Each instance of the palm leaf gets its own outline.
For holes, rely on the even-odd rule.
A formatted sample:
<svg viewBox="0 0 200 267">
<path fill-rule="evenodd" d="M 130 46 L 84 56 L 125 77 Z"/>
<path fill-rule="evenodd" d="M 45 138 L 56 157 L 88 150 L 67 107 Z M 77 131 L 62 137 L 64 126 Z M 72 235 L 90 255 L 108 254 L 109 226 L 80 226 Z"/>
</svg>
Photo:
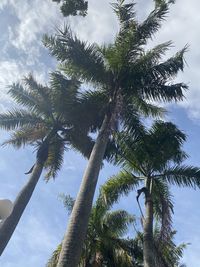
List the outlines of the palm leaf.
<svg viewBox="0 0 200 267">
<path fill-rule="evenodd" d="M 104 63 L 101 55 L 98 46 L 94 44 L 90 45 L 85 42 L 81 41 L 74 35 L 72 35 L 71 29 L 67 26 L 62 32 L 60 29 L 59 34 L 55 37 L 49 37 L 45 34 L 43 41 L 45 46 L 50 50 L 51 54 L 59 60 L 64 63 L 61 69 L 65 71 L 67 75 L 78 78 L 82 81 L 89 82 L 98 83 L 102 84 L 103 80 L 106 85 L 107 81 L 108 83 L 107 74 L 104 69 Z"/>
<path fill-rule="evenodd" d="M 20 128 L 12 133 L 10 138 L 2 143 L 4 144 L 2 145 L 12 145 L 16 148 L 19 148 L 28 144 L 32 144 L 38 141 L 39 141 L 43 140 L 47 133 L 47 129 L 42 126 L 44 125 L 39 125 L 39 123 L 37 127 L 29 126 L 25 126 Z"/>
<path fill-rule="evenodd" d="M 112 205 L 113 203 L 118 201 L 121 195 L 128 195 L 130 191 L 131 191 L 136 187 L 138 186 L 140 182 L 139 181 L 138 177 L 137 177 L 133 174 L 124 170 L 124 171 L 119 172 L 117 175 L 113 176 L 102 186 L 101 191 L 102 196 L 105 202 L 108 206 Z"/>
<path fill-rule="evenodd" d="M 7 130 L 14 130 L 20 127 L 27 126 L 31 126 L 29 127 L 36 126 L 36 127 L 38 126 L 44 122 L 43 119 L 36 114 L 32 112 L 27 111 L 22 109 L 14 109 L 11 111 L 9 111 L 5 113 L 0 114 L 0 128 Z"/>
<path fill-rule="evenodd" d="M 180 166 L 178 165 L 167 169 L 161 174 L 155 177 L 161 177 L 170 184 L 180 186 L 178 187 L 185 186 L 194 188 L 199 187 L 200 187 L 200 169 L 196 167 L 190 166 Z"/>
<path fill-rule="evenodd" d="M 45 167 L 48 171 L 46 175 L 45 174 L 45 179 L 48 181 L 51 177 L 54 178 L 56 177 L 57 173 L 61 168 L 63 162 L 63 158 L 65 149 L 65 145 L 63 141 L 57 137 L 53 139 L 52 142 L 49 147 L 48 157 L 45 163 Z"/>
</svg>

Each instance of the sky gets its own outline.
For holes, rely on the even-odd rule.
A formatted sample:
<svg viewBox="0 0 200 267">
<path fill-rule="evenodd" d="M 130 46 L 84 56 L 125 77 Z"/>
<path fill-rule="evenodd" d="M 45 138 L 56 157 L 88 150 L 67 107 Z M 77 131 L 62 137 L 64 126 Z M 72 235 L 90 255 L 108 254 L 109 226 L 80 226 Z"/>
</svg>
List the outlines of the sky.
<svg viewBox="0 0 200 267">
<path fill-rule="evenodd" d="M 0 0 L 0 113 L 13 106 L 13 102 L 6 93 L 9 85 L 23 78 L 23 76 L 31 72 L 39 82 L 48 83 L 48 73 L 56 68 L 56 62 L 43 46 L 41 40 L 44 33 L 53 34 L 57 28 L 62 27 L 67 22 L 61 16 L 58 6 L 50 0 Z M 78 190 L 83 172 L 87 163 L 81 156 L 73 152 L 66 152 L 63 167 L 57 178 L 46 183 L 42 177 L 29 203 L 13 236 L 0 260 L 0 266 L 7 267 L 44 267 L 52 252 L 61 241 L 67 225 L 68 215 L 59 197 L 60 193 L 71 194 L 74 198 Z M 188 84 L 189 89 L 185 94 L 186 98 L 182 103 L 167 105 L 168 111 L 166 119 L 175 122 L 187 135 L 187 142 L 184 147 L 186 151 L 190 156 L 186 163 L 200 167 L 199 143 L 200 127 L 200 91 L 199 87 L 200 59 L 199 45 L 200 41 L 199 14 L 200 4 L 199 0 L 177 0 L 175 5 L 171 6 L 170 12 L 160 31 L 149 46 L 169 40 L 173 40 L 173 45 L 168 53 L 168 57 L 188 44 L 189 49 L 185 57 L 187 63 L 184 72 L 179 75 L 177 79 Z M 176 237 L 177 243 L 183 242 L 190 243 L 184 255 L 183 262 L 190 267 L 197 267 L 199 263 L 200 242 L 200 230 L 198 226 L 200 221 L 200 211 L 199 207 L 200 191 L 182 188 L 178 189 L 172 188 L 175 206 L 174 227 L 178 232 Z M 20 150 L 15 150 L 11 147 L 0 147 L 0 198 L 9 198 L 13 201 L 28 178 L 24 174 L 34 164 L 35 156 L 32 148 L 28 147 Z M 104 43 L 112 41 L 118 28 L 116 19 L 110 8 L 109 1 L 103 0 L 99 1 L 89 0 L 89 10 L 87 18 L 74 18 L 70 20 L 73 30 L 78 34 L 80 38 L 91 42 Z M 138 19 L 142 20 L 153 7 L 153 0 L 137 0 L 136 8 L 138 12 Z M 138 209 L 135 203 L 135 195 L 131 194 L 128 198 L 121 200 L 118 206 L 127 210 L 134 214 L 138 214 Z M 116 167 L 106 164 L 101 172 L 98 185 L 102 184 L 106 179 L 117 172 Z M 7 133 L 0 131 L 0 144 L 7 137 Z"/>
</svg>

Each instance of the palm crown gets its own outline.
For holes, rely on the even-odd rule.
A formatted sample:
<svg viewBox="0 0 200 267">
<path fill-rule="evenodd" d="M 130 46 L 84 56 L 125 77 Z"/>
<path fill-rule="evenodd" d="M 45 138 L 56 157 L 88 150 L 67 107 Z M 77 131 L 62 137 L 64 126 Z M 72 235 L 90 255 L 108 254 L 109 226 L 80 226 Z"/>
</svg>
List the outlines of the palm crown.
<svg viewBox="0 0 200 267">
<path fill-rule="evenodd" d="M 96 87 L 101 89 L 100 91 L 104 94 L 107 100 L 103 106 L 108 106 L 108 110 L 115 113 L 115 120 L 120 117 L 125 124 L 130 123 L 127 115 L 134 114 L 135 110 L 140 110 L 147 114 L 161 114 L 162 110 L 148 103 L 149 100 L 162 100 L 166 101 L 179 100 L 183 99 L 183 90 L 188 87 L 182 83 L 172 83 L 172 79 L 176 76 L 179 70 L 183 70 L 184 64 L 183 57 L 186 47 L 170 58 L 165 61 L 161 61 L 162 57 L 169 48 L 172 42 L 168 42 L 158 45 L 150 50 L 144 49 L 147 43 L 160 28 L 161 23 L 168 11 L 168 5 L 164 0 L 159 4 L 157 3 L 154 10 L 150 14 L 144 22 L 138 23 L 135 16 L 134 3 L 126 4 L 122 1 L 117 1 L 117 3 L 113 4 L 113 8 L 118 17 L 120 24 L 120 29 L 113 43 L 105 45 L 89 44 L 79 40 L 77 36 L 72 33 L 68 26 L 55 37 L 44 36 L 44 43 L 50 50 L 52 54 L 56 56 L 58 60 L 62 62 L 61 67 L 64 72 L 71 77 L 75 77 L 84 82 L 89 83 Z"/>
<path fill-rule="evenodd" d="M 9 140 L 3 143 L 6 144 L 10 144 L 17 148 L 28 144 L 35 145 L 38 147 L 37 157 L 41 149 L 45 143 L 48 143 L 48 154 L 45 165 L 48 170 L 46 177 L 55 177 L 57 172 L 61 166 L 65 149 L 71 147 L 81 152 L 84 156 L 88 156 L 93 145 L 92 139 L 87 136 L 88 124 L 84 128 L 82 119 L 80 123 L 77 121 L 78 115 L 78 109 L 81 105 L 78 99 L 78 92 L 80 84 L 77 80 L 69 80 L 67 79 L 59 73 L 52 73 L 51 78 L 50 87 L 44 86 L 36 82 L 34 78 L 30 75 L 23 80 L 23 85 L 19 83 L 11 86 L 9 93 L 14 100 L 25 108 L 21 109 L 17 108 L 0 115 L 0 127 L 13 132 Z"/>
<path fill-rule="evenodd" d="M 136 192 L 138 192 L 137 199 L 143 219 L 143 224 L 147 218 L 142 211 L 139 202 L 139 197 L 143 192 L 145 196 L 145 207 L 149 202 L 153 205 L 152 226 L 153 224 L 153 214 L 160 226 L 159 238 L 157 234 L 157 246 L 154 238 L 155 251 L 161 255 L 164 255 L 167 247 L 166 243 L 171 242 L 171 221 L 173 210 L 173 201 L 169 186 L 171 185 L 184 186 L 188 186 L 193 188 L 200 187 L 200 169 L 196 167 L 183 165 L 182 163 L 187 156 L 182 149 L 182 145 L 185 140 L 185 134 L 180 131 L 176 126 L 168 122 L 156 121 L 149 130 L 144 130 L 135 138 L 134 138 L 126 132 L 118 134 L 119 153 L 116 160 L 123 168 L 118 174 L 110 178 L 102 188 L 102 194 L 108 206 L 119 200 L 120 195 L 128 195 L 130 191 L 139 187 L 143 182 L 143 187 Z M 164 266 L 158 264 L 158 261 L 156 266 Z"/>
</svg>

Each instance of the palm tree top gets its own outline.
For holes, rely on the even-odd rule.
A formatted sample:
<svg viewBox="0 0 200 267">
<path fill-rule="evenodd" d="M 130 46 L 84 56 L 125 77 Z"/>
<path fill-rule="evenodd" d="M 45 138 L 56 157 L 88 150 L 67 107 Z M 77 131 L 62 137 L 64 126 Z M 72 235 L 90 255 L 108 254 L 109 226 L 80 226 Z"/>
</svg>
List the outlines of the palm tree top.
<svg viewBox="0 0 200 267">
<path fill-rule="evenodd" d="M 183 91 L 187 89 L 187 85 L 182 83 L 172 83 L 172 79 L 184 68 L 184 55 L 187 49 L 187 46 L 182 49 L 166 61 L 162 61 L 162 57 L 171 46 L 171 42 L 160 44 L 150 50 L 146 50 L 146 45 L 159 29 L 169 10 L 169 3 L 165 1 L 156 1 L 155 8 L 143 22 L 139 23 L 136 18 L 135 13 L 135 3 L 125 3 L 125 1 L 118 1 L 112 5 L 113 9 L 117 16 L 120 24 L 120 28 L 113 43 L 101 45 L 94 43 L 90 44 L 79 39 L 71 30 L 69 26 L 65 26 L 64 30 L 59 30 L 56 36 L 44 36 L 44 44 L 50 51 L 61 63 L 62 70 L 68 75 L 72 77 L 76 77 L 80 80 L 105 89 L 108 94 L 112 96 L 120 89 L 121 94 L 131 97 L 138 95 L 143 99 L 171 101 L 183 100 Z"/>
<path fill-rule="evenodd" d="M 44 147 L 44 142 L 48 143 L 48 159 L 44 155 L 44 160 L 46 167 L 48 170 L 47 177 L 55 177 L 57 172 L 61 166 L 65 149 L 74 148 L 81 152 L 85 156 L 89 156 L 93 143 L 92 139 L 87 135 L 89 124 L 84 126 L 83 119 L 79 126 L 78 116 L 79 112 L 78 107 L 81 106 L 80 101 L 78 96 L 80 88 L 80 83 L 75 79 L 68 79 L 58 72 L 51 73 L 50 86 L 44 86 L 38 83 L 31 74 L 23 79 L 21 83 L 12 84 L 8 92 L 12 98 L 21 108 L 16 108 L 2 114 L 0 114 L 0 128 L 7 130 L 12 132 L 11 136 L 4 144 L 10 144 L 17 148 L 27 145 L 33 145 L 37 147 L 37 157 L 42 158 L 41 147 Z"/>
</svg>

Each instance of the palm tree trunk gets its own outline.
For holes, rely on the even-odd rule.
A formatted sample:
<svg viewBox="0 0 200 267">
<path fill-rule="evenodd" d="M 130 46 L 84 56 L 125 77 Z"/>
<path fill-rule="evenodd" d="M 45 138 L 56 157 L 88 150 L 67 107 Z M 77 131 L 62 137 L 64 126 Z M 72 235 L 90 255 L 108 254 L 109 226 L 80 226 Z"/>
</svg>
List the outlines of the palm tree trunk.
<svg viewBox="0 0 200 267">
<path fill-rule="evenodd" d="M 14 203 L 13 210 L 9 217 L 0 223 L 0 254 L 1 256 L 14 231 L 26 207 L 31 197 L 37 183 L 39 179 L 43 169 L 44 163 L 38 162 L 37 161 L 34 167 L 30 178 L 26 185 L 23 188 L 18 195 Z"/>
<path fill-rule="evenodd" d="M 147 191 L 145 195 L 145 217 L 143 223 L 143 247 L 144 267 L 156 267 L 155 264 L 154 250 L 153 233 L 153 204 L 151 196 L 150 187 L 151 181 L 148 177 L 147 186 L 146 184 Z"/>
<path fill-rule="evenodd" d="M 89 218 L 92 206 L 93 199 L 98 178 L 99 173 L 103 158 L 109 138 L 111 129 L 110 131 L 111 117 L 106 115 L 100 130 L 96 141 L 90 156 L 88 164 L 84 174 L 80 189 L 76 199 L 70 219 L 67 231 L 64 238 L 62 248 L 57 266 L 58 267 L 77 267 L 80 259 L 83 243 L 86 235 Z"/>
</svg>

